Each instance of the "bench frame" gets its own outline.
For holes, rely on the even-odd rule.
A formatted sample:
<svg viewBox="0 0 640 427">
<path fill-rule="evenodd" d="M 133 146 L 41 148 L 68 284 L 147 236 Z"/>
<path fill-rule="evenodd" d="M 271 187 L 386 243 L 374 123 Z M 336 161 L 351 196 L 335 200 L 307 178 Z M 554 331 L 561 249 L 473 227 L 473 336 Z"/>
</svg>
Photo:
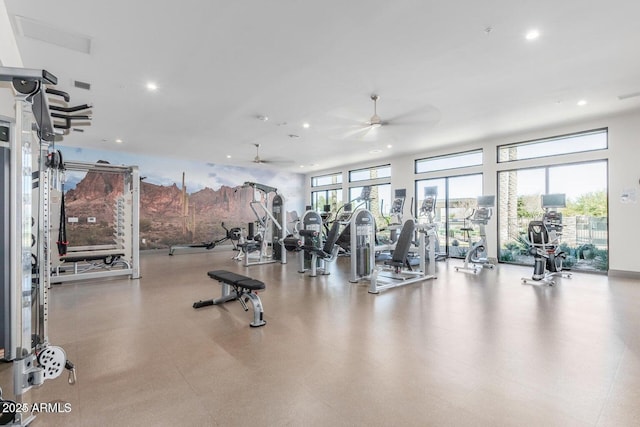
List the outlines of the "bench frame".
<svg viewBox="0 0 640 427">
<path fill-rule="evenodd" d="M 264 283 L 245 276 L 224 270 L 216 270 L 207 273 L 209 277 L 219 282 L 222 286 L 221 297 L 209 300 L 194 302 L 193 307 L 194 309 L 212 305 L 217 305 L 236 300 L 240 302 L 244 310 L 249 311 L 246 302 L 250 301 L 253 309 L 254 316 L 253 320 L 250 324 L 251 327 L 257 327 L 264 326 L 266 322 L 263 317 L 264 313 L 263 307 L 257 291 L 265 289 Z"/>
</svg>

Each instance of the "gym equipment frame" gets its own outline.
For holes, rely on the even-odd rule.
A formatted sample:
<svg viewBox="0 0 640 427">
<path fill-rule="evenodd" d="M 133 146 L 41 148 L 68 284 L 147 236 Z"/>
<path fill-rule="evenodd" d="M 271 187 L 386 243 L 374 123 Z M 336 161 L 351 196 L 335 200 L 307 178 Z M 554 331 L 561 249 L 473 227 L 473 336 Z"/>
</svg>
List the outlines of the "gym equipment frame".
<svg viewBox="0 0 640 427">
<path fill-rule="evenodd" d="M 349 281 L 354 284 L 362 280 L 370 280 L 375 264 L 375 220 L 372 214 L 369 210 L 363 208 L 357 210 L 352 214 L 348 224 L 343 231 L 350 230 L 350 276 Z"/>
<path fill-rule="evenodd" d="M 411 284 L 430 279 L 436 279 L 435 268 L 435 228 L 428 224 L 418 224 L 410 219 L 404 223 L 390 261 L 386 261 L 384 266 L 377 266 L 372 273 L 368 293 L 377 294 L 383 290 Z M 411 269 L 408 259 L 412 241 L 416 232 L 418 233 L 418 249 L 420 256 L 419 270 L 415 271 Z M 427 270 L 426 260 L 427 250 L 429 254 L 429 265 Z"/>
<path fill-rule="evenodd" d="M 4 247 L 0 257 L 3 273 L 0 277 L 2 284 L 0 301 L 2 312 L 0 334 L 4 360 L 13 361 L 14 396 L 17 402 L 21 404 L 27 391 L 61 375 L 65 368 L 69 371 L 69 384 L 75 384 L 75 366 L 67 359 L 63 348 L 49 344 L 48 333 L 48 294 L 50 286 L 49 255 L 50 251 L 49 228 L 49 173 L 47 163 L 50 144 L 73 117 L 67 119 L 64 125 L 56 124 L 52 117 L 65 118 L 51 113 L 47 95 L 60 96 L 68 103 L 69 97 L 66 93 L 46 87 L 57 84 L 57 78 L 45 70 L 36 70 L 0 67 L 0 81 L 12 82 L 15 93 L 15 121 L 0 119 L 1 140 L 0 147 L 3 182 L 0 200 L 10 219 L 3 221 Z M 21 426 L 29 425 L 36 417 L 30 413 L 2 413 L 2 425 Z M 85 105 L 77 107 L 78 111 L 89 107 Z M 66 107 L 58 107 L 58 111 L 65 111 Z M 34 129 L 38 134 L 34 139 Z"/>
<path fill-rule="evenodd" d="M 302 228 L 298 230 L 299 238 L 299 243 L 298 260 L 299 264 L 298 273 L 305 273 L 308 269 L 310 272 L 310 277 L 316 277 L 319 270 L 324 276 L 329 274 L 326 268 L 324 259 L 313 252 L 322 249 L 322 236 L 323 222 L 320 214 L 312 210 L 308 210 L 303 215 L 300 224 Z"/>
<path fill-rule="evenodd" d="M 472 245 L 469 249 L 467 253 L 462 267 L 455 266 L 456 271 L 476 273 L 480 271 L 484 268 L 488 268 L 492 269 L 496 266 L 485 256 L 483 257 L 478 255 L 486 252 L 487 243 L 486 236 L 486 227 L 492 215 L 492 211 L 495 206 L 495 196 L 479 196 L 477 199 L 477 206 L 468 218 L 472 224 L 479 225 L 479 230 L 480 240 Z"/>
<path fill-rule="evenodd" d="M 122 166 L 103 163 L 91 163 L 72 161 L 65 161 L 64 170 L 92 173 L 111 174 L 122 176 L 122 193 L 115 199 L 113 226 L 113 244 L 108 244 L 85 246 L 68 246 L 66 253 L 61 255 L 56 251 L 52 251 L 52 282 L 55 283 L 126 275 L 133 279 L 140 279 L 139 252 L 139 224 L 140 184 L 138 166 Z M 51 198 L 52 206 L 57 207 L 53 211 L 58 213 L 63 195 L 60 190 L 54 189 Z M 51 226 L 52 235 L 58 235 L 59 229 L 55 226 Z M 52 221 L 55 225 L 60 222 Z"/>
<path fill-rule="evenodd" d="M 193 302 L 193 308 L 197 309 L 202 307 L 221 304 L 231 301 L 239 301 L 245 312 L 249 310 L 245 302 L 251 302 L 254 314 L 254 318 L 250 325 L 252 327 L 257 327 L 264 326 L 266 322 L 263 317 L 264 315 L 262 303 L 257 293 L 260 290 L 265 290 L 265 285 L 263 282 L 225 270 L 217 270 L 206 273 L 210 278 L 218 281 L 222 286 L 222 293 L 220 298 L 203 301 Z"/>
<path fill-rule="evenodd" d="M 556 284 L 552 277 L 571 278 L 571 273 L 563 272 L 563 261 L 566 257 L 566 253 L 560 250 L 559 246 L 562 233 L 562 214 L 555 209 L 566 206 L 566 194 L 546 194 L 541 196 L 541 205 L 545 212 L 541 221 L 531 221 L 528 226 L 527 234 L 530 247 L 530 252 L 534 257 L 534 271 L 531 278 L 521 278 L 523 284 L 531 284 L 552 286 Z"/>
<path fill-rule="evenodd" d="M 244 253 L 244 267 L 256 265 L 279 262 L 286 265 L 286 250 L 284 244 L 284 238 L 288 233 L 285 224 L 286 213 L 283 196 L 277 193 L 277 188 L 253 182 L 245 182 L 241 188 L 251 188 L 253 192 L 250 206 L 256 218 L 256 222 L 259 228 L 260 239 L 255 239 L 253 235 L 249 236 L 247 240 L 238 245 Z M 272 209 L 268 209 L 269 197 L 270 193 L 274 193 L 271 203 Z M 258 257 L 254 256 L 252 252 L 258 252 Z"/>
</svg>

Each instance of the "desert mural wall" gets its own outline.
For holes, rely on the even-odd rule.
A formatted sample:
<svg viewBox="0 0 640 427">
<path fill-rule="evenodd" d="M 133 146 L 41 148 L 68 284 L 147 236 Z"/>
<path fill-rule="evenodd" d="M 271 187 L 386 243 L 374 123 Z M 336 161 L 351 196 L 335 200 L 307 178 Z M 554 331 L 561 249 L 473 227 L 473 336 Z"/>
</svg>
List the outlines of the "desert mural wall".
<svg viewBox="0 0 640 427">
<path fill-rule="evenodd" d="M 304 175 L 274 170 L 260 165 L 253 167 L 230 166 L 211 162 L 200 162 L 139 155 L 116 151 L 98 150 L 59 146 L 64 160 L 93 163 L 104 162 L 116 165 L 138 166 L 140 174 L 140 249 L 167 249 L 170 245 L 208 242 L 220 239 L 226 235 L 222 223 L 229 228 L 238 227 L 246 228 L 248 223 L 255 221 L 256 217 L 249 205 L 254 196 L 253 188 L 241 187 L 244 182 L 254 182 L 277 188 L 284 198 L 288 221 L 286 225 L 290 231 L 293 227 L 292 220 L 304 210 Z M 67 235 L 70 246 L 79 246 L 109 244 L 112 240 L 115 201 L 123 189 L 123 176 L 98 172 L 81 172 L 66 170 L 64 183 L 66 217 L 71 219 L 67 224 Z"/>
</svg>

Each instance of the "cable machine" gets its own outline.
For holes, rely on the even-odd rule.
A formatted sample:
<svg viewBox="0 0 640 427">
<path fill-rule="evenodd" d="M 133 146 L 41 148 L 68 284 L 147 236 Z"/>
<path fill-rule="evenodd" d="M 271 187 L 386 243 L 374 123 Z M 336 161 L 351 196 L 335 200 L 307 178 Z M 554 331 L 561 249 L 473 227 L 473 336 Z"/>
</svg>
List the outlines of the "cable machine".
<svg viewBox="0 0 640 427">
<path fill-rule="evenodd" d="M 15 93 L 15 119 L 0 118 L 0 162 L 3 179 L 0 192 L 0 198 L 5 214 L 1 224 L 4 243 L 0 258 L 2 268 L 0 298 L 2 312 L 0 330 L 1 358 L 12 362 L 15 403 L 23 403 L 27 391 L 61 375 L 66 368 L 69 372 L 69 384 L 75 384 L 75 369 L 62 348 L 50 344 L 48 338 L 48 293 L 50 285 L 50 186 L 51 170 L 48 165 L 49 156 L 54 152 L 52 145 L 58 136 L 69 130 L 73 119 L 89 120 L 91 116 L 66 114 L 92 108 L 87 104 L 74 107 L 49 106 L 49 96 L 59 97 L 66 102 L 70 100 L 68 94 L 50 87 L 57 84 L 57 78 L 45 70 L 0 67 L 0 81 L 11 82 Z M 32 413 L 2 412 L 2 425 L 26 426 L 36 418 Z M 17 405 L 2 405 L 11 408 Z M 0 391 L 0 400 L 4 401 Z"/>
<path fill-rule="evenodd" d="M 242 249 L 245 267 L 262 264 L 278 262 L 286 264 L 287 260 L 284 239 L 288 233 L 285 225 L 286 215 L 283 196 L 277 193 L 277 188 L 253 182 L 245 182 L 241 188 L 251 188 L 253 193 L 250 206 L 256 218 L 255 222 L 249 223 L 247 240 L 237 245 Z M 268 206 L 272 192 L 271 210 Z"/>
</svg>

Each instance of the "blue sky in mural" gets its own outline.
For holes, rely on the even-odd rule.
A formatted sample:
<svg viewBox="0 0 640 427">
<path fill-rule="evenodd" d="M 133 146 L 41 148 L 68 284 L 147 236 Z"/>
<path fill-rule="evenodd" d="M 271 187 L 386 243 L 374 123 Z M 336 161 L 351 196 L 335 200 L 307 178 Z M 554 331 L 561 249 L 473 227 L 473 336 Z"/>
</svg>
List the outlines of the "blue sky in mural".
<svg viewBox="0 0 640 427">
<path fill-rule="evenodd" d="M 138 155 L 126 152 L 88 149 L 73 147 L 57 146 L 62 152 L 64 160 L 70 160 L 94 163 L 101 160 L 117 165 L 138 165 L 141 177 L 146 177 L 145 181 L 157 185 L 170 186 L 175 184 L 180 188 L 182 180 L 182 173 L 185 172 L 185 181 L 188 193 L 193 193 L 208 187 L 217 190 L 222 186 L 235 187 L 247 181 L 256 182 L 277 188 L 279 193 L 285 197 L 287 210 L 296 210 L 301 211 L 304 206 L 304 196 L 302 192 L 304 185 L 304 175 L 285 172 L 280 172 L 261 167 L 249 168 L 211 163 L 172 159 L 160 157 Z M 66 173 L 65 190 L 74 188 L 84 175 L 83 173 L 74 173 L 70 171 Z"/>
</svg>

